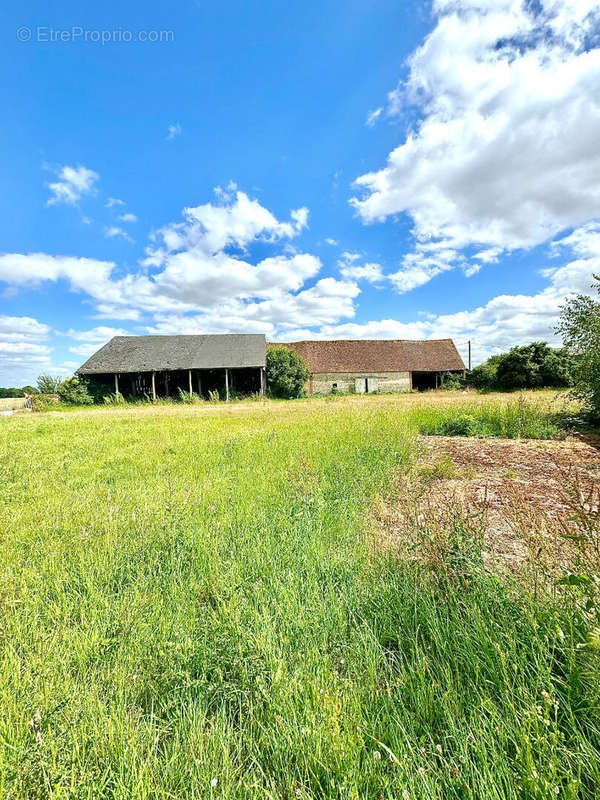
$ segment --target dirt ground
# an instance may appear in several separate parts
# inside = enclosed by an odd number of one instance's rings
[[[539,562],[549,573],[572,568],[582,550],[572,544],[582,533],[594,535],[597,530],[598,505],[600,496],[600,441],[571,438],[563,441],[532,441],[428,436],[421,439],[421,459],[416,468],[417,484],[399,489],[398,501],[376,516],[388,535],[397,541],[408,533],[408,527],[445,526],[456,509],[480,526],[487,560],[501,567],[519,571],[526,563]]]

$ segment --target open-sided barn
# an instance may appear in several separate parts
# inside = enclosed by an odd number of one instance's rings
[[[285,345],[299,354],[309,366],[310,374],[307,389],[308,393],[328,393],[335,389],[345,392],[369,393],[377,390],[390,391],[406,391],[439,387],[445,373],[465,374],[465,366],[452,339],[437,340],[325,340],[321,341],[309,340],[289,343]]]
[[[266,360],[265,336],[261,334],[224,334],[220,335],[174,335],[120,336],[114,337],[79,368],[78,373],[112,391],[126,395],[146,395],[154,399],[158,396],[176,396],[179,390],[206,396],[211,391],[219,391],[228,398],[232,390],[244,394],[260,392],[264,394],[266,386],[265,372]]]

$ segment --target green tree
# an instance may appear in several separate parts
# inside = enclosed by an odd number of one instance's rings
[[[496,376],[498,365],[502,357],[501,355],[495,355],[490,357],[487,361],[474,368],[469,374],[467,379],[467,383],[475,388],[483,390],[491,390],[497,388]]]
[[[37,386],[40,393],[45,394],[57,394],[58,388],[61,382],[61,378],[49,375],[50,374],[43,374],[37,377]]]
[[[77,377],[71,377],[66,379],[59,384],[57,392],[62,402],[74,405],[90,405],[94,403],[94,399],[88,390],[88,386],[84,380]]]
[[[302,396],[305,384],[309,377],[309,370],[303,359],[294,351],[282,345],[276,345],[267,349],[266,368],[267,384],[270,392],[274,397],[291,399]]]
[[[473,386],[480,389],[495,389],[506,390],[551,387],[557,388],[571,386],[573,382],[573,359],[568,350],[552,348],[545,342],[534,342],[527,345],[514,347],[506,353],[494,356],[471,372],[468,382]]]
[[[40,391],[35,387],[30,385],[23,386],[21,391],[25,394],[30,395],[36,394]]]
[[[562,306],[557,331],[562,337],[566,349],[573,358],[573,377],[574,393],[585,402],[595,417],[600,417],[600,302],[592,296],[579,294],[570,299]],[[590,288],[600,292],[600,278],[594,274],[594,282]]]

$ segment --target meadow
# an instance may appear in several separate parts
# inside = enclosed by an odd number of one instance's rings
[[[438,569],[406,557],[401,548],[381,546],[373,506],[394,502],[394,480],[417,469],[420,432],[552,438],[562,434],[563,401],[546,392],[523,398],[438,393],[434,398],[386,396],[222,405],[119,407],[22,415],[0,420],[0,798],[105,799],[286,798],[403,798],[592,798],[600,795],[600,673],[597,651],[590,647],[591,613],[569,594],[538,593],[486,567],[473,523],[458,516],[449,519],[443,562]]]

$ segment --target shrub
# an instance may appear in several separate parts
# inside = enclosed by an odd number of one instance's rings
[[[87,382],[83,379],[75,377],[70,377],[60,383],[57,390],[61,402],[73,405],[93,405],[94,399],[88,390]]]
[[[485,390],[498,389],[502,390],[525,389],[548,387],[566,387],[572,385],[573,359],[565,349],[550,348],[546,342],[534,342],[528,345],[514,347],[506,353],[493,356],[470,372],[468,381],[474,388]]]
[[[561,334],[567,350],[572,359],[573,393],[585,402],[588,409],[596,418],[600,417],[600,302],[590,296],[584,295],[577,295],[562,306],[557,332]],[[597,292],[600,287],[600,277],[595,276],[592,286]]]
[[[454,373],[447,373],[443,376],[442,387],[446,389],[453,390],[464,388],[465,381],[461,375]]]
[[[119,392],[120,393],[111,393],[105,396],[103,399],[105,405],[114,406],[121,406],[128,405],[123,395]]]
[[[196,393],[192,392],[191,393],[180,388],[178,390],[178,398],[180,403],[187,404],[196,404],[201,402],[200,397]]]
[[[490,357],[487,361],[473,369],[470,373],[467,380],[468,384],[479,390],[491,390],[496,388],[496,375],[498,366],[501,356],[497,355]]]
[[[58,388],[61,382],[61,378],[49,375],[50,374],[43,374],[37,377],[37,385],[38,389],[41,394],[58,394]]]
[[[288,399],[300,397],[304,394],[304,386],[309,377],[309,370],[304,360],[294,351],[282,345],[278,345],[269,348],[267,352],[266,365],[267,383],[270,393],[275,397]]]
[[[59,402],[56,398],[56,396],[48,396],[37,393],[32,396],[32,411],[39,412],[50,410],[57,407]]]

